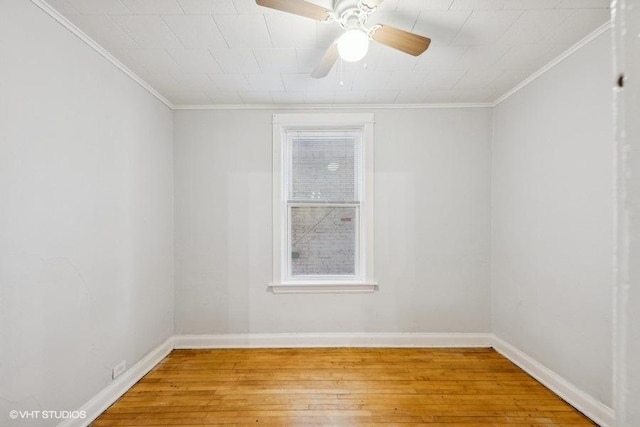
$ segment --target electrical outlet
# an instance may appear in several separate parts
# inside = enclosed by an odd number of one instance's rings
[[[126,360],[123,360],[123,361],[116,365],[112,370],[112,379],[114,379],[121,375],[126,369]]]

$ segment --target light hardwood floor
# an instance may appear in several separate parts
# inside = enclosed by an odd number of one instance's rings
[[[411,425],[448,426],[591,426],[595,424],[492,349],[244,349],[222,350],[175,350],[94,422],[92,426],[165,426],[169,425],[306,426],[407,426]]]

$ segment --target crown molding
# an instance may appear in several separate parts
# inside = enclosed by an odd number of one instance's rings
[[[232,105],[181,105],[173,106],[174,110],[297,110],[351,110],[374,109],[436,109],[459,108],[490,108],[494,106],[490,101],[486,103],[451,103],[429,104],[275,104],[253,105],[236,104]]]
[[[154,89],[140,77],[128,68],[99,44],[71,22],[44,0],[31,0],[31,2],[42,10],[71,32],[86,44],[127,75],[143,88],[163,103],[172,110],[176,107],[167,99]]]
[[[493,108],[498,105],[525,87],[575,53],[587,45],[596,38],[611,28],[613,22],[609,21],[598,28],[575,44],[541,68],[535,72],[501,96],[497,100],[492,103]]]

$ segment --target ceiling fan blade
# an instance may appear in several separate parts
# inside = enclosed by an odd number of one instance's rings
[[[426,51],[430,44],[431,39],[412,33],[389,26],[383,25],[374,32],[372,37],[375,41],[414,56],[417,56]]]
[[[320,21],[324,21],[328,19],[330,15],[329,11],[315,4],[307,2],[303,0],[256,0],[256,4],[266,7],[283,11]]]
[[[336,43],[333,43],[327,50],[322,58],[320,62],[316,67],[311,74],[311,77],[317,79],[327,76],[330,71],[334,65],[338,58],[339,54]]]

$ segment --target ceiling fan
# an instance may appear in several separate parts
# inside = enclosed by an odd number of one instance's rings
[[[337,22],[345,31],[328,49],[319,63],[311,74],[312,78],[322,78],[327,75],[339,57],[346,61],[354,62],[364,58],[368,49],[370,39],[390,47],[414,56],[422,54],[429,46],[431,40],[426,37],[385,25],[366,26],[367,19],[384,0],[335,0],[335,11],[330,11],[318,5],[302,0],[255,0],[258,5],[290,13],[324,22]]]

